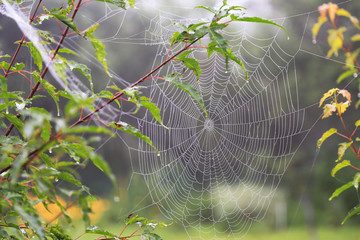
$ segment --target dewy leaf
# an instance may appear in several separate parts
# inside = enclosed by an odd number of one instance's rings
[[[31,55],[34,60],[34,62],[37,66],[39,70],[40,73],[42,70],[42,66],[43,68],[42,64],[43,60],[41,55],[38,49],[34,46],[32,42],[29,42],[25,45],[27,45],[31,54]]]
[[[143,107],[147,108],[155,119],[163,126],[167,129],[168,129],[163,123],[160,114],[160,110],[157,106],[157,105],[149,101],[150,99],[146,100],[141,100],[140,102]]]
[[[12,123],[19,131],[23,136],[23,133],[24,123],[16,116],[10,113],[1,113],[0,116],[3,117],[4,117]]]
[[[353,180],[353,184],[357,191],[359,187],[360,177],[360,173],[358,173],[360,172],[356,173]]]
[[[177,87],[181,89],[187,93],[200,105],[206,116],[207,118],[208,116],[208,114],[205,107],[203,100],[197,90],[193,88],[191,84],[185,82],[179,81],[179,75],[178,73],[174,73],[165,77],[165,80],[173,84]]]
[[[336,133],[337,133],[337,129],[333,128],[329,129],[328,131],[324,132],[322,136],[317,142],[317,147],[320,148],[324,141],[332,135]]]
[[[193,71],[198,81],[200,79],[201,71],[200,65],[198,61],[196,59],[190,58],[184,58],[180,59],[186,67]]]
[[[93,88],[93,84],[91,76],[90,69],[86,65],[78,63],[72,60],[70,61],[68,61],[67,65],[68,65],[71,71],[75,69],[82,73],[89,81],[91,91],[94,92]]]
[[[227,48],[227,42],[223,37],[223,36],[215,31],[219,29],[225,27],[225,25],[214,23],[213,23],[209,26],[208,30],[209,36],[211,41],[215,43],[220,49],[222,49],[224,56]]]
[[[108,3],[113,4],[124,9],[126,9],[126,4],[124,0],[96,0],[96,1]],[[133,2],[131,1],[128,0],[128,1],[130,5],[131,7],[131,3],[129,2]]]
[[[147,143],[158,152],[158,151],[153,144],[149,137],[148,137],[144,135],[136,128],[132,126],[125,122],[120,121],[116,123],[112,121],[109,125],[109,126],[119,130],[123,131],[139,138],[143,140]]]
[[[98,27],[100,23],[97,23],[92,26],[86,31],[84,33],[90,40],[95,51],[95,55],[99,62],[103,64],[105,72],[111,77],[111,75],[108,70],[108,67],[107,62],[105,56],[106,56],[105,45],[98,39],[93,35],[92,34]]]
[[[98,226],[93,225],[91,226],[87,228],[86,228],[85,232],[88,233],[98,234],[108,237],[116,237],[116,235],[109,232],[98,227]]]
[[[350,166],[351,164],[349,160],[345,160],[343,161],[340,163],[339,163],[332,169],[331,174],[332,177],[335,177],[335,174],[340,170],[345,167]]]
[[[354,75],[354,74],[358,72],[358,70],[354,68],[349,70],[348,70],[343,73],[337,78],[336,83],[338,84],[340,83],[345,79],[349,77]]]
[[[333,198],[334,198],[340,195],[341,193],[349,188],[351,188],[353,186],[353,182],[351,182],[353,181],[349,182],[346,184],[335,190],[332,195],[329,199],[330,202]]]
[[[287,35],[288,39],[289,38],[289,34],[286,29],[282,26],[272,21],[264,19],[257,17],[240,17],[233,14],[232,13],[231,18],[234,22],[235,21],[254,22],[252,23],[261,23],[273,25],[279,27],[284,30]]]
[[[346,143],[341,143],[339,144],[338,153],[338,159],[335,161],[337,162],[341,161],[347,149],[351,146],[353,142],[344,142]]]
[[[226,52],[226,56],[230,59],[235,62],[244,70],[247,82],[248,81],[249,81],[247,70],[246,70],[244,65],[241,60],[234,55],[232,50],[231,49],[227,49]]]
[[[60,21],[62,22],[73,30],[78,34],[80,34],[78,29],[76,25],[75,24],[72,19],[60,13],[50,13],[50,15],[54,16],[56,18]]]
[[[35,79],[38,83],[38,80],[41,84],[53,99],[56,105],[57,109],[57,110],[58,116],[60,112],[59,105],[59,97],[56,93],[56,87],[55,87],[51,84],[45,80],[40,77],[40,73],[36,71],[35,70],[32,74]]]
[[[347,220],[348,219],[353,216],[360,213],[360,204],[356,206],[349,212],[348,213],[346,217],[345,217],[341,224],[344,224]]]

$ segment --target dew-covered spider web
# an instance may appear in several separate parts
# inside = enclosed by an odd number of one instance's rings
[[[263,219],[273,204],[277,189],[292,159],[321,114],[317,109],[317,98],[304,103],[300,102],[300,95],[305,93],[309,79],[305,79],[299,60],[310,57],[325,64],[334,61],[327,59],[319,47],[311,43],[311,28],[318,16],[315,8],[307,12],[285,17],[265,16],[284,26],[289,31],[290,41],[283,30],[274,26],[244,23],[235,24],[222,32],[234,52],[243,62],[250,78],[247,82],[244,70],[231,60],[227,68],[223,57],[214,53],[209,59],[205,49],[197,49],[189,55],[200,62],[202,72],[199,82],[191,71],[184,69],[184,65],[177,61],[172,61],[146,81],[141,89],[161,110],[161,116],[166,129],[153,118],[150,113],[142,109],[136,114],[132,114],[136,107],[125,104],[123,108],[109,107],[99,113],[103,121],[122,121],[129,122],[152,140],[159,152],[140,139],[135,139],[121,132],[116,133],[129,155],[134,176],[142,176],[149,191],[143,195],[151,198],[152,204],[157,206],[165,218],[182,224],[192,239],[215,239],[219,235],[236,239],[243,238],[253,223]],[[123,11],[106,4],[101,9],[90,7],[79,15],[91,25],[96,22],[112,25],[111,31],[99,33],[99,38],[108,45],[110,59],[122,54],[122,49],[131,48],[137,53],[125,53],[124,57],[137,64],[136,59],[147,63],[145,68],[128,68],[139,78],[168,58],[171,34],[180,30],[175,23],[189,24],[199,22],[199,17],[184,15],[192,10],[194,6],[203,4],[195,1],[181,1],[184,3],[163,3],[161,9],[153,2],[137,1],[138,9]],[[156,77],[163,77],[174,72],[182,73],[181,81],[189,83],[200,93],[208,113],[207,118],[197,102],[182,90]],[[104,87],[114,85],[125,88],[137,81],[127,72],[119,72],[113,62],[110,66],[113,77],[103,79]],[[81,45],[78,36],[72,35],[64,44],[68,47],[82,50],[86,59],[97,64],[92,52]],[[89,92],[82,82],[72,75],[77,91]],[[133,211],[138,212],[145,208],[136,202]],[[302,25],[292,30],[294,18]],[[141,53],[144,48],[152,49],[146,55]],[[88,16],[95,8],[98,14]],[[252,8],[249,14],[258,14]],[[169,54],[179,50],[174,47]],[[204,15],[202,21],[209,16]],[[323,93],[324,88],[317,91]]]

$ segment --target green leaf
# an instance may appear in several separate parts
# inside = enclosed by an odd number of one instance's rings
[[[153,144],[149,137],[148,137],[144,135],[136,128],[132,126],[125,122],[120,121],[116,123],[115,122],[111,122],[109,125],[110,127],[123,131],[139,138],[143,140],[153,148],[157,153],[158,151]]]
[[[351,165],[351,162],[348,160],[344,160],[340,163],[339,163],[332,169],[331,174],[332,177],[335,177],[335,175],[339,170],[343,168]]]
[[[336,162],[342,161],[341,160],[343,157],[347,149],[351,146],[353,142],[346,142],[348,143],[344,142],[346,143],[341,143],[339,144],[338,153],[338,160],[337,158]]]
[[[212,23],[209,27],[208,31],[210,39],[213,42],[224,52],[224,56],[227,48],[227,42],[223,37],[222,35],[216,32],[216,30],[218,30],[227,26],[227,25],[222,24]]]
[[[74,176],[69,173],[65,172],[61,172],[54,175],[54,176],[60,179],[64,180],[73,184],[79,187],[82,187],[82,185],[80,181],[74,178]]]
[[[49,121],[50,120],[44,120],[41,130],[41,137],[45,140],[43,141],[48,142],[50,139],[51,131],[52,127]]]
[[[354,186],[356,189],[357,191],[359,187],[360,177],[360,173],[358,173],[360,172],[356,173],[353,179],[353,182],[352,182]]]
[[[179,60],[181,60],[186,67],[193,71],[198,81],[199,81],[201,73],[201,70],[199,62],[195,59],[191,58],[179,58]]]
[[[115,187],[116,185],[116,181],[115,177],[112,173],[110,168],[107,162],[100,156],[96,154],[91,154],[90,157],[91,160],[95,166],[106,174],[110,179],[113,183]]]
[[[340,83],[345,79],[351,76],[354,76],[352,75],[356,73],[359,71],[355,68],[353,69],[351,69],[346,71],[339,76],[336,81],[338,85]]]
[[[248,75],[248,74],[246,70],[244,65],[241,60],[234,55],[232,50],[231,49],[227,49],[226,52],[226,56],[230,59],[236,63],[244,70],[247,82],[248,80],[249,82]]]
[[[37,66],[39,70],[40,73],[42,71],[43,63],[42,65],[43,60],[41,54],[37,48],[36,48],[32,42],[29,42],[25,44],[28,46],[28,47],[32,57],[34,60],[34,62]]]
[[[85,30],[85,36],[87,36],[90,40],[95,51],[95,55],[99,62],[103,64],[105,72],[111,77],[111,75],[108,70],[108,67],[107,62],[105,56],[106,56],[105,45],[98,39],[93,35],[91,34],[98,28],[99,24],[100,23],[97,23],[89,28],[86,32]]]
[[[89,227],[85,230],[86,233],[90,233],[102,235],[108,237],[116,237],[116,235],[109,232],[98,227],[98,226],[93,225]]]
[[[40,239],[45,239],[44,235],[45,233],[44,229],[41,224],[40,219],[40,217],[36,215],[37,214],[30,211],[26,207],[19,204],[15,204],[17,205],[14,205],[14,210],[20,215],[24,222],[28,222],[28,223],[33,230],[34,228],[34,233],[35,231],[37,236],[38,235]]]
[[[204,9],[214,14],[216,14],[216,10],[214,9],[202,6],[197,6],[194,8]]]
[[[208,114],[205,107],[203,100],[197,90],[193,88],[191,84],[185,82],[179,81],[179,75],[178,73],[174,73],[165,77],[165,80],[173,84],[177,87],[189,94],[200,106],[204,112],[206,116],[207,118],[208,116]]]
[[[126,4],[124,0],[96,0],[96,1],[108,3],[113,4],[116,6],[120,7],[124,9],[126,9]],[[128,0],[128,1],[131,7],[131,3],[129,2],[134,2],[130,0]]]
[[[71,71],[75,70],[74,69],[79,71],[80,72],[89,80],[91,91],[94,92],[92,79],[91,75],[90,70],[86,65],[78,63],[72,60],[70,61],[68,61],[67,64]]]
[[[349,188],[351,188],[353,186],[353,182],[351,182],[353,181],[349,182],[346,184],[335,190],[331,197],[329,198],[329,202],[330,201],[334,198],[340,195],[341,193]]]
[[[337,133],[337,129],[333,128],[330,129],[324,133],[323,134],[321,138],[317,141],[317,147],[320,148],[324,141],[332,135],[336,133]]]
[[[351,211],[349,211],[347,215],[344,219],[341,224],[343,224],[351,217],[357,214],[357,215],[360,214],[360,204],[358,204],[358,205],[354,207]]]
[[[233,14],[232,13],[231,18],[234,22],[235,21],[254,22],[252,23],[261,23],[273,25],[279,27],[284,30],[287,35],[288,39],[289,38],[289,34],[286,29],[282,26],[272,21],[264,19],[257,17],[242,17],[236,16]]]
[[[0,116],[3,117],[4,117],[12,123],[19,131],[23,136],[23,132],[24,124],[16,115],[9,113],[1,113]]]
[[[57,113],[58,115],[60,114],[59,101],[59,97],[55,91],[56,91],[56,88],[51,84],[45,80],[40,77],[40,73],[36,71],[35,70],[32,74],[36,81],[41,83],[41,84],[52,98],[54,101],[56,105],[57,109]]]
[[[4,135],[0,136],[0,141],[2,145],[21,145],[25,144],[25,142],[21,140],[18,136],[2,136]]]
[[[114,134],[110,130],[104,127],[92,126],[91,125],[87,126],[81,126],[77,125],[77,126],[70,128],[68,128],[62,132],[65,134],[69,134],[80,133],[80,134],[87,133],[104,134],[106,134],[111,136]]]
[[[1,93],[1,97],[5,99],[5,103],[4,108],[6,109],[6,113],[10,112],[8,111],[9,105],[9,95],[8,91],[7,80],[4,76],[0,75],[0,81]]]
[[[140,101],[141,105],[149,110],[153,117],[163,126],[167,129],[168,129],[163,123],[160,114],[160,110],[157,106],[157,105],[149,101]],[[147,98],[143,98],[141,99],[145,99]],[[148,100],[150,100],[149,98]]]
[[[78,56],[78,54],[72,50],[67,48],[60,48],[58,51],[58,53],[64,53],[71,54],[77,56]]]
[[[131,8],[135,8],[135,0],[127,0],[127,1],[129,4]]]
[[[49,14],[53,16],[57,19],[62,22],[73,30],[78,34],[80,35],[79,31],[77,27],[73,21],[74,20],[68,17],[63,14],[59,13],[51,13]]]
[[[158,235],[154,233],[146,233],[141,235],[141,239],[148,240],[162,240],[162,238]]]

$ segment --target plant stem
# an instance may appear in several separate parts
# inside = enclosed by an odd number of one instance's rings
[[[68,26],[67,26],[62,34],[62,36],[50,60],[47,64],[45,68],[40,76],[40,78],[44,78],[44,77],[48,71],[50,66],[55,58],[63,42],[66,37],[70,27]],[[38,81],[34,87],[33,86],[32,90],[28,96],[27,99],[31,99],[37,91],[40,85],[40,81]],[[75,8],[71,17],[72,21],[74,19],[77,12],[81,5],[82,0],[79,0],[77,5]],[[14,124],[11,124],[4,135],[7,136],[9,135],[12,130],[14,126]],[[17,117],[20,118],[20,113],[19,114],[18,112]]]
[[[188,45],[187,45],[176,53],[171,57],[167,59],[147,74],[131,85],[127,88],[132,88],[136,86],[147,79],[154,73],[156,72],[165,65],[176,58],[180,54],[188,49],[194,44],[206,35],[204,35],[196,39]],[[81,123],[85,121],[93,115],[123,95],[123,94],[124,93],[121,92],[114,94],[113,98],[112,98],[102,105],[93,111],[91,112],[83,118],[74,123],[70,128],[74,127]]]

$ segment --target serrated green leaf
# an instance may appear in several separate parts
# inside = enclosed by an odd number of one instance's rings
[[[201,6],[196,6],[195,8],[203,9],[210,12],[214,14],[216,14],[216,10],[212,8]]]
[[[209,26],[208,31],[208,33],[211,41],[215,43],[216,45],[214,46],[218,46],[221,49],[224,54],[224,56],[227,48],[227,42],[222,35],[216,32],[220,27],[225,27],[224,25],[216,24],[217,23],[213,23]]]
[[[104,69],[107,74],[111,77],[111,75],[108,70],[108,67],[107,62],[105,57],[107,53],[106,53],[105,49],[105,45],[98,39],[93,35],[92,34],[97,28],[99,26],[99,22],[98,24],[93,25],[90,29],[85,32],[85,34],[90,40],[95,51],[95,55],[99,62],[103,64]]]
[[[341,224],[343,224],[351,217],[355,215],[358,215],[360,212],[360,204],[358,204],[358,205],[354,207],[351,211],[349,211],[347,215],[344,219]]]
[[[98,227],[98,226],[93,225],[89,227],[85,230],[86,233],[90,233],[102,235],[108,237],[116,237],[116,235],[109,232]]]
[[[141,105],[149,110],[152,115],[161,125],[167,129],[168,129],[163,123],[160,114],[160,110],[157,106],[157,105],[149,101],[140,101]]]
[[[337,162],[341,161],[347,149],[351,146],[353,142],[344,142],[346,143],[341,143],[339,144],[338,153],[338,159],[335,161]]]
[[[165,80],[173,84],[177,87],[189,94],[200,106],[204,112],[206,116],[207,118],[208,116],[208,114],[205,107],[203,100],[197,90],[193,88],[191,84],[185,82],[179,81],[179,75],[178,73],[174,73],[165,77]]]
[[[121,7],[121,8],[126,9],[126,4],[124,0],[96,0],[96,1],[108,3],[113,4],[116,6]],[[130,1],[128,0],[128,1],[131,6],[130,2],[133,2],[130,0]]]
[[[63,14],[59,13],[50,13],[50,15],[51,15],[57,19],[62,22],[73,30],[78,34],[80,35],[79,31],[76,25],[73,21],[74,20],[70,18]]]
[[[246,78],[247,81],[249,81],[248,76],[247,70],[246,70],[244,65],[241,60],[234,55],[232,50],[231,49],[227,49],[226,54],[227,57],[239,65],[244,71]]]
[[[332,177],[335,177],[335,174],[340,170],[343,168],[351,165],[351,162],[348,160],[344,160],[340,163],[339,163],[332,169],[331,174]]]
[[[358,72],[358,70],[354,68],[355,69],[351,69],[346,71],[339,76],[336,81],[338,85],[340,83],[345,79],[349,77]]]
[[[75,70],[74,69],[82,73],[89,81],[91,91],[94,92],[92,79],[91,75],[90,70],[86,65],[78,63],[72,60],[70,61],[68,61],[67,64],[71,71]]]
[[[136,128],[132,126],[125,122],[120,121],[116,123],[114,122],[112,122],[108,125],[111,127],[125,132],[130,134],[143,140],[153,148],[157,153],[158,151],[153,144],[149,137],[148,137],[144,135]]]
[[[110,168],[107,162],[100,156],[96,154],[91,154],[90,157],[91,160],[96,167],[102,171],[107,175],[114,185],[115,187],[116,185],[116,181],[115,177],[112,173]]]
[[[25,144],[25,142],[21,140],[18,136],[2,136],[4,135],[0,136],[0,143],[3,145],[21,145]]]
[[[16,204],[15,206],[14,204],[14,210],[20,215],[23,220],[23,222],[27,222],[36,233],[36,235],[38,235],[40,239],[45,239],[45,233],[44,229],[41,224],[40,217],[36,215],[38,214],[32,212],[27,209],[26,210],[26,206],[21,206],[20,204]]]
[[[287,35],[288,39],[289,38],[289,34],[286,29],[282,26],[272,21],[264,19],[257,17],[242,17],[236,16],[233,14],[232,13],[231,18],[234,21],[236,21],[250,22],[255,23],[261,23],[273,25],[279,27],[284,30]]]
[[[55,91],[56,91],[56,88],[51,84],[45,80],[40,77],[40,73],[36,71],[35,70],[32,74],[36,81],[41,83],[41,84],[49,94],[55,102],[57,109],[58,116],[60,114],[59,101],[59,97]]]
[[[35,64],[38,68],[40,73],[42,70],[43,64],[43,60],[40,52],[34,45],[32,42],[28,42],[27,44],[26,42],[27,47],[28,47]]]
[[[0,116],[3,117],[4,117],[12,123],[19,131],[23,136],[23,132],[24,124],[16,115],[9,113],[1,113]]]
[[[324,133],[323,134],[321,138],[317,141],[317,147],[320,148],[324,141],[332,135],[336,133],[337,133],[337,129],[333,128],[330,129]]]
[[[162,238],[158,235],[154,233],[146,233],[141,235],[141,239],[148,240],[162,240]]]
[[[56,177],[63,180],[71,183],[79,187],[82,187],[82,185],[80,181],[76,179],[75,178],[74,176],[67,172],[60,172],[56,174],[53,175]]]
[[[201,73],[201,70],[199,62],[195,59],[191,58],[179,58],[179,60],[181,60],[185,66],[191,70],[192,70],[196,77],[198,81],[199,81]]]
[[[334,198],[340,195],[341,193],[349,188],[351,188],[353,186],[353,182],[351,181],[344,185],[339,188],[337,188],[329,199],[330,202],[333,198]]]
[[[41,137],[45,140],[43,141],[48,142],[50,139],[51,131],[52,127],[49,121],[50,120],[44,120],[43,124],[41,128]]]
[[[78,54],[72,50],[67,48],[60,48],[58,51],[58,53],[64,53],[71,54],[77,56],[78,56]]]

